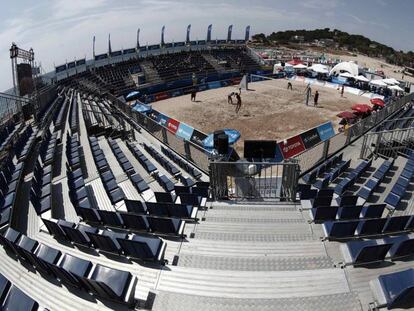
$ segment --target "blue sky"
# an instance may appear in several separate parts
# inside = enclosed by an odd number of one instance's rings
[[[52,70],[54,66],[74,59],[92,56],[92,37],[96,35],[96,53],[106,52],[108,33],[111,33],[112,50],[131,47],[135,45],[137,27],[141,27],[141,44],[152,43],[159,43],[161,26],[166,25],[165,41],[184,41],[186,25],[192,24],[191,39],[205,39],[208,24],[213,23],[212,38],[225,38],[228,24],[233,24],[233,38],[242,38],[246,24],[252,26],[251,34],[262,32],[268,34],[273,31],[292,29],[335,28],[353,33],[360,33],[380,42],[390,45],[397,49],[414,50],[414,20],[411,15],[414,10],[414,1],[409,0],[257,0],[220,1],[216,0],[203,1],[189,0],[51,0],[17,0],[5,2],[0,12],[0,91],[11,87],[11,71],[8,51],[12,42],[16,42],[20,47],[28,49],[33,47],[37,61],[41,62],[46,71]]]

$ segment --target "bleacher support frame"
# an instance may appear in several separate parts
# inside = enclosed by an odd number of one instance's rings
[[[272,201],[276,200],[283,201],[294,201],[296,198],[296,191],[299,174],[299,166],[297,161],[292,160],[284,163],[254,162],[228,162],[214,161],[210,162],[210,183],[213,200],[234,199],[267,200]]]
[[[366,158],[382,156],[387,158],[392,157],[394,158],[400,154],[405,154],[414,147],[414,128],[407,128],[405,129],[399,129],[387,131],[375,132],[365,134],[364,136],[360,154],[360,158]]]

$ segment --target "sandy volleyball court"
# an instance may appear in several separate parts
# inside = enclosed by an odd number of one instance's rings
[[[152,103],[153,108],[167,115],[190,125],[207,133],[224,128],[232,128],[241,131],[242,138],[237,147],[237,151],[242,151],[244,139],[275,139],[279,141],[316,126],[327,121],[332,121],[337,129],[339,120],[336,114],[345,110],[350,110],[352,105],[356,103],[370,103],[368,98],[345,93],[343,99],[337,89],[316,86],[312,85],[312,96],[317,89],[319,93],[319,108],[313,107],[313,96],[309,102],[309,106],[305,106],[305,90],[306,86],[303,82],[291,81],[293,85],[293,91],[287,90],[287,80],[281,79],[253,83],[249,84],[249,91],[242,91],[242,107],[238,113],[234,112],[236,107],[227,103],[227,95],[237,88],[233,86],[206,91],[197,93],[197,102],[191,102],[190,95],[172,98]]]

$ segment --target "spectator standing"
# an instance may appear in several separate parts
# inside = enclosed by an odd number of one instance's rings
[[[314,106],[317,107],[319,98],[319,93],[320,92],[316,91],[314,97]]]

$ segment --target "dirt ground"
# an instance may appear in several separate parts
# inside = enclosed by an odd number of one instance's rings
[[[249,91],[242,90],[242,107],[238,113],[234,112],[236,107],[227,103],[227,94],[237,90],[235,86],[226,87],[197,93],[197,102],[191,102],[190,95],[177,97],[152,103],[153,108],[167,115],[196,128],[208,134],[218,129],[227,128],[235,129],[241,131],[241,138],[235,147],[238,152],[243,152],[243,139],[275,139],[279,141],[290,137],[328,121],[332,121],[336,130],[340,119],[336,116],[339,112],[347,110],[351,111],[351,106],[356,103],[370,103],[367,98],[345,93],[342,99],[339,90],[312,85],[312,96],[317,89],[319,93],[319,104],[317,108],[313,106],[313,95],[309,102],[309,106],[305,106],[305,90],[306,86],[303,82],[291,81],[293,85],[293,91],[287,90],[287,80],[281,79],[249,83]]]

